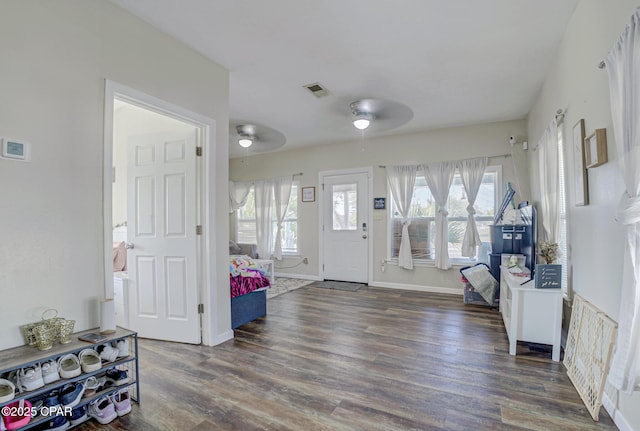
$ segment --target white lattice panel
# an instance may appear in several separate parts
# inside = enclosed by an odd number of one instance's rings
[[[578,295],[574,295],[573,307],[564,357],[564,363],[569,377],[594,420],[598,420],[599,411],[602,404],[602,396],[609,369],[612,352],[615,341],[617,324],[604,313]]]

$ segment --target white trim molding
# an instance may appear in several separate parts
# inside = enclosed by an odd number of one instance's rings
[[[605,409],[612,419],[620,431],[634,431],[633,428],[622,414],[621,411],[616,408],[615,404],[608,395],[607,393],[603,393],[602,403]]]
[[[432,293],[438,293],[454,295],[459,296],[463,296],[463,288],[453,288],[433,286],[406,284],[394,283],[378,281],[375,281],[371,283],[370,282],[369,286],[376,287],[416,291]]]

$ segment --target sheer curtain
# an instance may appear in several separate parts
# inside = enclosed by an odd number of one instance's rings
[[[449,269],[451,265],[448,252],[448,218],[447,203],[449,192],[455,172],[456,162],[440,162],[442,163],[428,164],[423,166],[426,181],[436,203],[435,225],[436,229],[435,242],[435,266],[440,269]]]
[[[230,214],[241,208],[246,204],[246,200],[252,186],[253,186],[253,182],[237,182],[229,181],[230,207]]]
[[[620,168],[626,188],[615,219],[626,226],[627,238],[624,247],[624,267],[618,327],[618,340],[609,375],[609,381],[616,388],[629,394],[640,385],[640,368],[638,364],[640,359],[640,192],[640,98],[640,7],[633,15],[629,24],[605,60],[609,81],[613,126]]]
[[[256,231],[257,243],[257,250],[258,254],[261,258],[268,259],[272,253],[272,229],[271,222],[272,218],[273,184],[271,181],[263,180],[254,182],[255,190]]]
[[[558,242],[560,238],[559,227],[559,183],[558,179],[559,173],[557,120],[554,118],[543,134],[538,143],[540,179],[541,206],[543,227],[545,232],[545,240],[552,242]]]
[[[273,179],[274,200],[277,222],[277,226],[275,240],[275,244],[273,252],[275,259],[282,260],[282,226],[286,215],[291,194],[293,179],[292,175]]]
[[[386,170],[387,174],[388,182],[395,204],[402,217],[402,232],[399,250],[398,259],[399,266],[408,269],[413,269],[413,262],[412,258],[410,240],[408,232],[408,228],[411,222],[408,216],[412,198],[416,178],[417,166],[387,166]]]
[[[480,188],[488,160],[487,158],[477,158],[475,159],[469,159],[458,162],[458,167],[467,196],[468,202],[467,210],[468,214],[467,224],[461,250],[461,255],[465,257],[474,258],[477,253],[477,248],[481,243],[480,237],[475,220],[475,211],[474,204]]]

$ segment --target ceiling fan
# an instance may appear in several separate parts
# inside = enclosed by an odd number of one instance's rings
[[[351,102],[349,106],[351,117],[354,127],[360,130],[382,131],[397,128],[409,122],[413,117],[413,111],[407,106],[403,104],[389,100],[369,98],[364,98]]]
[[[229,126],[229,137],[230,149],[233,151],[238,149],[238,146],[256,153],[274,150],[282,146],[286,143],[286,138],[284,134],[274,129],[254,122],[237,120],[231,120]]]

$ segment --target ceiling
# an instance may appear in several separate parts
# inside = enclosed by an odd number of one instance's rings
[[[382,98],[408,106],[413,112],[413,119],[392,130],[363,132],[370,136],[424,131],[440,128],[525,118],[534,103],[571,15],[579,0],[213,0],[110,0],[118,5],[203,54],[230,71],[230,117],[232,121],[242,119],[272,128],[287,136],[282,150],[361,139],[362,134],[350,122],[349,102],[363,98]],[[329,96],[317,98],[302,86],[318,82],[329,91]],[[252,153],[230,141],[230,158]]]

